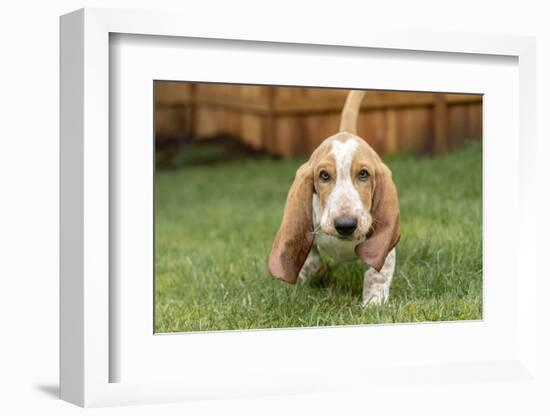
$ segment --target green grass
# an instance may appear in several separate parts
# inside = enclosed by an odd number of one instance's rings
[[[470,142],[458,151],[438,158],[418,158],[411,155],[402,155],[385,159],[393,173],[400,197],[402,238],[397,248],[397,266],[388,303],[381,306],[361,307],[363,268],[359,263],[329,264],[329,277],[321,284],[302,283],[289,285],[269,277],[265,266],[272,239],[278,227],[287,191],[300,160],[252,160],[158,172],[156,179],[156,225],[155,332],[171,332],[262,328],[482,319],[482,148],[479,142]]]

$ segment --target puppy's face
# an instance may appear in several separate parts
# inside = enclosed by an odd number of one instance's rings
[[[320,213],[320,231],[324,233],[338,238],[357,241],[364,239],[373,224],[373,218],[371,211],[376,178],[376,168],[381,162],[379,157],[367,143],[358,137],[348,133],[340,133],[327,139],[318,149],[312,157],[314,187]]]

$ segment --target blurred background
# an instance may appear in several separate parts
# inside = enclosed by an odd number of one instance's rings
[[[155,128],[157,168],[171,168],[205,162],[258,156],[301,157],[307,156],[327,137],[337,132],[340,115],[348,90],[340,89],[260,86],[155,81]],[[408,151],[420,155],[444,154],[460,147],[465,140],[482,140],[482,95],[405,92],[371,91],[363,101],[357,132],[381,155]]]

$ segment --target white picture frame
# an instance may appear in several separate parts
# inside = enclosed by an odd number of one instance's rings
[[[172,14],[94,9],[83,9],[61,17],[61,344],[61,398],[84,407],[190,400],[194,399],[316,392],[355,389],[383,394],[386,385],[416,383],[418,388],[428,390],[433,382],[468,382],[482,389],[491,383],[506,381],[537,388],[540,379],[536,358],[536,277],[535,260],[536,200],[531,179],[535,164],[534,142],[535,88],[535,44],[533,38],[501,35],[414,32],[402,33],[345,27],[328,35],[321,30],[304,33],[281,29],[278,25],[251,25],[235,33],[231,25],[218,22],[216,26],[207,27],[191,20],[182,25],[182,16]],[[520,130],[501,134],[519,145],[519,155],[510,149],[502,151],[501,160],[517,160],[517,166],[510,165],[509,172],[519,186],[512,192],[515,212],[520,219],[508,269],[511,284],[516,283],[521,263],[522,283],[514,293],[506,289],[512,305],[506,316],[513,323],[509,340],[501,349],[474,349],[454,363],[442,354],[431,361],[424,358],[400,363],[397,368],[386,361],[378,368],[371,363],[357,367],[348,362],[315,367],[315,361],[294,359],[294,372],[277,361],[280,370],[267,368],[249,378],[242,362],[235,368],[197,366],[189,374],[174,366],[174,377],[165,377],[167,373],[152,374],[152,367],[144,378],[121,377],[112,371],[129,351],[113,347],[113,339],[129,321],[112,322],[119,308],[113,295],[122,288],[110,280],[117,263],[110,249],[115,218],[112,214],[112,201],[120,196],[113,194],[112,175],[118,168],[111,154],[110,97],[113,87],[110,77],[110,43],[114,34],[160,36],[155,42],[182,39],[211,39],[254,44],[261,51],[262,41],[274,45],[283,52],[294,44],[306,49],[329,45],[332,51],[345,51],[352,54],[362,49],[429,53],[433,63],[451,56],[468,56],[473,65],[484,56],[501,56],[516,60],[519,105],[515,106],[509,122]],[[317,337],[327,340],[349,336],[350,343],[369,334],[384,337],[384,327],[355,327],[344,332],[339,329],[272,331],[270,337],[282,344],[288,336],[306,343]],[[388,342],[399,343],[418,330],[431,337],[429,325],[402,325],[389,335]],[[485,321],[452,328],[446,336],[483,337]],[[239,342],[260,342],[267,332],[257,331],[254,336],[236,332],[222,334],[224,341],[238,346]],[[199,334],[198,352],[213,342],[212,334]],[[506,333],[502,321],[495,321],[501,335]],[[157,343],[167,343],[167,337],[154,337]],[[129,338],[139,347],[143,339]]]

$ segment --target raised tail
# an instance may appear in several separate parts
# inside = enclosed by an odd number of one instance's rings
[[[365,95],[365,91],[357,90],[351,90],[348,95],[343,109],[341,114],[341,118],[339,132],[348,132],[353,134],[357,134],[357,121],[360,109],[361,104]]]

